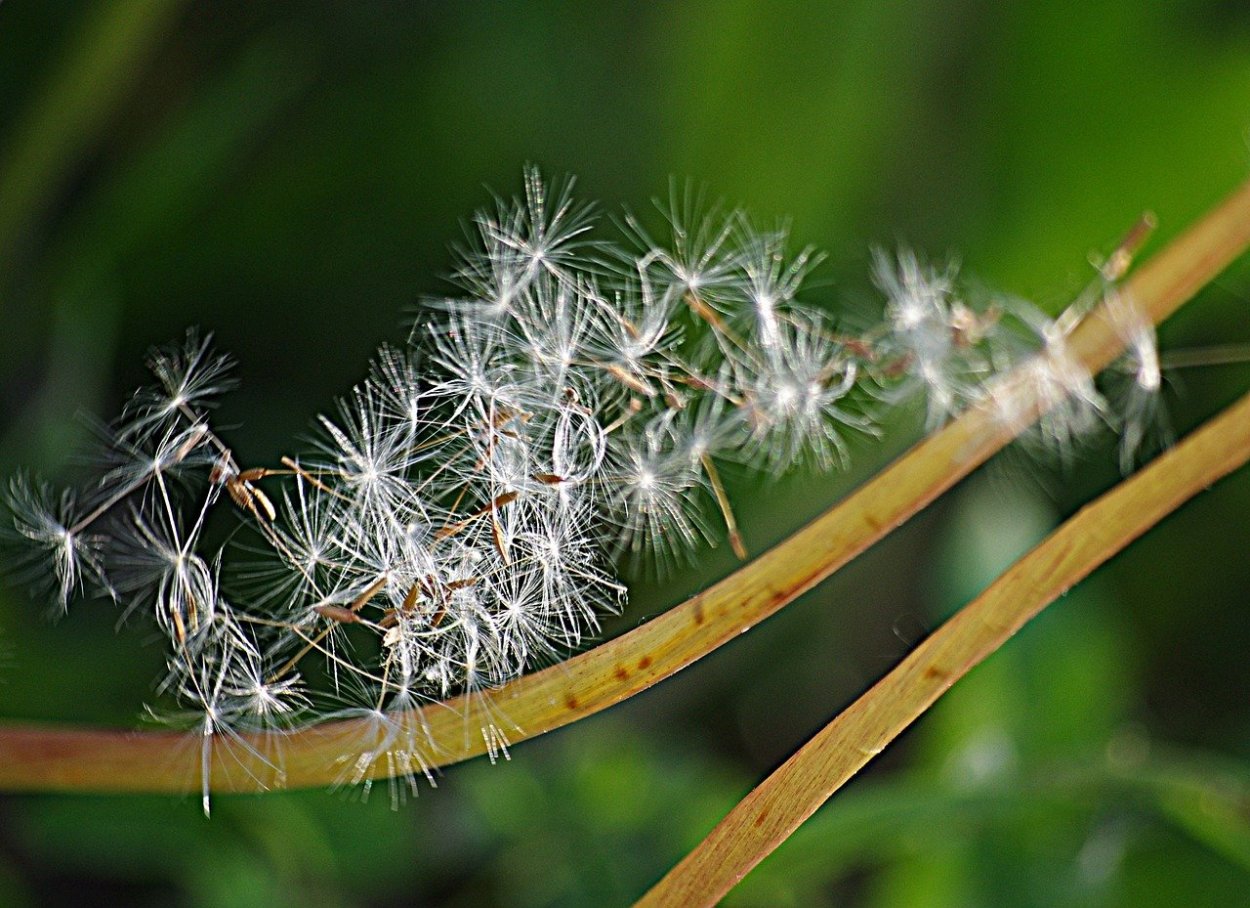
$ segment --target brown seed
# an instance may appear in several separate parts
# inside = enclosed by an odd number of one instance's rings
[[[318,605],[313,607],[313,611],[330,620],[345,624],[352,623],[359,623],[361,619],[358,614],[346,608],[333,605]]]

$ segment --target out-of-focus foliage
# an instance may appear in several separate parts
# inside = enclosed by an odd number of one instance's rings
[[[852,317],[871,308],[867,249],[902,239],[938,259],[953,252],[985,284],[1057,307],[1092,276],[1085,253],[1106,248],[1149,206],[1169,237],[1247,174],[1250,115],[1250,12],[1236,2],[996,4],[976,1],[655,4],[186,3],[118,0],[0,5],[0,473],[22,464],[68,472],[88,435],[75,412],[108,413],[141,378],[143,351],[197,323],[239,358],[243,385],[220,416],[250,463],[272,462],[361,374],[376,343],[398,337],[422,294],[440,292],[461,221],[494,190],[512,194],[525,161],[578,174],[585,196],[642,210],[673,178],[694,180],[765,218],[791,216],[796,239],[832,250],[819,300]],[[192,799],[25,797],[0,798],[0,902],[17,905],[115,897],[140,905],[614,904],[640,894],[760,778],[1056,520],[1114,480],[1114,452],[1093,450],[1059,475],[1003,459],[797,605],[668,683],[604,715],[516,749],[510,764],[461,766],[396,812],[381,789],[366,802],[319,792],[221,799],[207,822]],[[1045,905],[1236,904],[1250,884],[1250,631],[1244,591],[1250,588],[1250,482],[1242,475],[1183,509],[1010,642],[751,876],[731,900],[736,904]],[[0,588],[0,716],[132,724],[160,668],[161,652],[105,604],[77,609],[53,627],[12,583]],[[839,495],[853,480],[809,476],[738,493],[748,546],[758,552]],[[1241,265],[1162,331],[1163,348],[1250,340],[1250,270]],[[1171,399],[1182,430],[1245,389],[1250,368],[1187,371]],[[733,567],[723,547],[663,584],[640,583],[616,629],[633,625]],[[900,419],[898,435],[857,452],[862,475],[909,441],[916,419]]]

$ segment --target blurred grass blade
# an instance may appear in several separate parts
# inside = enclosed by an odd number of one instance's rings
[[[735,807],[702,842],[640,901],[641,906],[714,904],[846,782],[971,669],[985,659],[1045,607],[1185,501],[1250,460],[1250,398],[1248,394],[1171,451],[1076,514],[927,639],[882,680],[835,719]]]
[[[96,183],[90,193],[77,201],[43,252],[41,284],[34,296],[49,301],[55,314],[49,369],[45,383],[0,437],[0,454],[21,461],[55,461],[57,452],[70,447],[77,428],[74,411],[99,409],[84,401],[84,390],[103,387],[103,372],[112,356],[118,266],[146,239],[212,209],[214,195],[229,178],[231,165],[258,144],[267,127],[300,96],[313,75],[308,56],[295,42],[272,39],[254,41],[195,90],[191,97],[154,128],[152,136],[115,170]]]
[[[0,272],[8,271],[19,234],[62,185],[90,147],[155,44],[160,40],[185,0],[122,0],[84,6],[85,15],[56,69],[11,131],[8,146],[0,150],[0,257]]]
[[[1008,427],[988,405],[969,410],[919,444],[831,510],[726,579],[633,631],[541,672],[522,677],[487,695],[465,696],[407,712],[400,717],[409,729],[397,739],[428,741],[428,753],[375,747],[376,731],[368,719],[328,723],[284,737],[281,783],[288,787],[325,786],[348,776],[359,781],[390,776],[422,761],[429,767],[448,765],[486,752],[503,738],[511,743],[545,733],[597,712],[652,686],[746,631],[816,585],[907,520],[1007,444],[1026,422],[1023,418]],[[167,732],[139,733],[0,725],[0,790],[43,790],[185,792],[199,789],[199,735]],[[1156,323],[1165,319],[1250,245],[1250,183],[1246,183],[1144,265],[1123,287],[1143,314]],[[213,792],[254,791],[275,774],[258,755],[271,752],[275,742],[269,736],[240,734],[233,740],[213,740],[210,784]],[[1099,308],[1080,324],[1069,340],[1070,349],[1091,372],[1104,368],[1123,348],[1122,335]],[[1025,388],[1018,397],[1025,417],[1040,406]]]
[[[1150,807],[1195,840],[1250,873],[1250,775],[1243,764],[1211,759],[1198,763],[1173,757],[1151,771],[1153,767],[1130,767],[1118,772],[1117,781],[1138,788],[1144,795]]]
[[[1246,850],[1250,843],[1250,764],[1199,751],[1159,746],[1124,728],[1111,742],[1083,741],[1080,754],[981,779],[937,777],[924,770],[900,773],[842,791],[836,809],[819,811],[789,839],[786,847],[766,860],[734,889],[733,898],[741,904],[774,904],[786,896],[803,905],[832,880],[851,873],[866,861],[906,862],[950,846],[952,828],[991,830],[1033,828],[1056,815],[1103,818],[1129,810],[1134,818],[1152,817],[1183,832],[1209,850],[1250,871]]]

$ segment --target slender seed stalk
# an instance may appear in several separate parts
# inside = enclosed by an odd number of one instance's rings
[[[711,486],[719,509],[726,526],[728,540],[735,556],[744,561],[748,558],[748,553],[745,547],[729,497],[721,481],[718,471],[712,458],[705,454],[700,457],[701,464]]]

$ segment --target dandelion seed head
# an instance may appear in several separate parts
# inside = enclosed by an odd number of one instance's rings
[[[456,294],[435,302],[406,345],[380,347],[363,380],[316,420],[312,451],[260,465],[244,462],[217,429],[212,410],[232,383],[230,361],[197,332],[150,356],[154,384],[135,393],[112,428],[99,431],[108,459],[84,491],[62,493],[22,475],[8,483],[6,534],[26,547],[20,564],[60,611],[80,595],[108,594],[158,627],[170,654],[161,695],[178,701],[199,735],[205,809],[214,754],[257,747],[247,730],[283,731],[302,722],[354,717],[362,730],[339,757],[340,780],[367,793],[375,775],[397,776],[391,798],[406,797],[429,772],[431,745],[415,707],[457,694],[477,696],[584,642],[627,597],[614,560],[663,572],[718,536],[745,551],[719,467],[729,463],[774,475],[802,466],[833,470],[849,463],[854,440],[877,433],[876,416],[913,397],[922,398],[927,428],[935,428],[971,404],[985,404],[1015,431],[1036,419],[1035,446],[1064,458],[1092,429],[1109,424],[1121,432],[1121,459],[1133,460],[1155,415],[1163,376],[1150,323],[1108,287],[1106,307],[1126,348],[1120,392],[1099,389],[1068,343],[1081,306],[1053,319],[1026,303],[969,301],[953,266],[933,267],[908,250],[875,256],[873,275],[885,301],[880,323],[856,334],[805,300],[805,284],[822,256],[812,248],[792,249],[787,224],[766,229],[687,186],[672,185],[657,234],[627,213],[620,244],[600,239],[593,208],[574,198],[572,180],[551,182],[529,167],[518,198],[499,197],[473,218],[455,261]],[[494,756],[507,756],[506,722],[493,716],[474,727]],[[205,526],[224,507],[237,527],[224,548]]]

